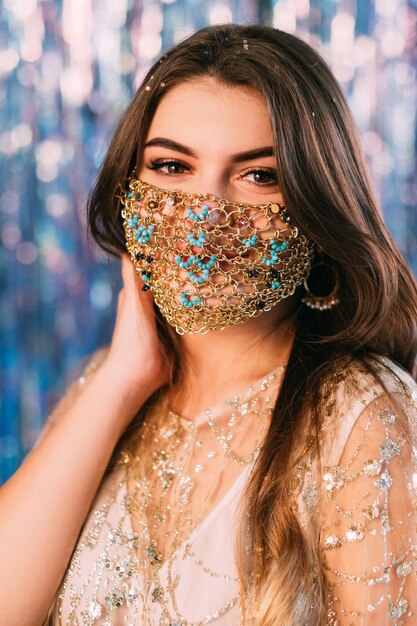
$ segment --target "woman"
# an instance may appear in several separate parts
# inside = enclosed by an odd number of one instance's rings
[[[416,619],[416,386],[412,377],[416,353],[417,285],[384,225],[374,199],[353,122],[343,96],[325,63],[309,46],[292,35],[267,27],[226,25],[204,28],[175,47],[152,67],[119,124],[88,205],[91,233],[103,248],[122,257],[123,283],[111,345],[98,352],[55,409],[39,443],[1,491],[0,545],[4,623],[38,625],[48,616],[49,624],[188,624],[329,625],[414,624]],[[18,604],[5,601],[20,589]]]

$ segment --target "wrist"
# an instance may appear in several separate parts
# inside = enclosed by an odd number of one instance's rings
[[[129,372],[124,371],[119,364],[114,362],[109,359],[105,359],[97,370],[95,375],[99,375],[106,388],[112,389],[126,408],[130,407],[135,412],[139,409],[158,387],[155,382],[148,379],[141,379],[137,377],[132,377]]]

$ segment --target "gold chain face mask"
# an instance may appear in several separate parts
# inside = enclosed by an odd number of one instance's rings
[[[132,175],[120,195],[127,247],[137,272],[145,283],[143,289],[151,289],[156,303],[163,315],[179,334],[204,333],[213,330],[219,330],[240,323],[271,309],[279,301],[291,295],[309,274],[314,245],[291,221],[283,206],[271,202],[260,205],[237,203],[208,194],[192,194],[162,189],[139,180]]]

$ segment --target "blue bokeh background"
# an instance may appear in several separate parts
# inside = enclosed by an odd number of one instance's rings
[[[417,6],[400,0],[167,0],[3,0],[0,6],[0,452],[0,483],[14,472],[33,445],[53,403],[66,386],[71,372],[84,356],[110,340],[120,279],[118,262],[110,260],[86,240],[85,203],[118,118],[153,60],[169,47],[206,24],[224,22],[267,23],[302,36],[325,56],[346,93],[361,133],[363,146],[380,203],[389,227],[416,274],[417,265],[416,103],[417,99],[416,54]]]

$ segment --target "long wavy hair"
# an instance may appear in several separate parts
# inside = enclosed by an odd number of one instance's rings
[[[116,193],[119,186],[137,163],[151,121],[159,102],[170,89],[194,78],[210,76],[226,86],[250,86],[262,95],[268,107],[273,130],[278,181],[289,214],[323,252],[323,258],[339,279],[339,305],[327,311],[316,311],[299,304],[295,312],[295,339],[265,442],[244,495],[254,553],[253,571],[258,572],[256,583],[259,601],[254,623],[266,626],[293,626],[296,622],[296,603],[301,594],[307,597],[306,606],[314,606],[299,622],[317,625],[325,622],[326,603],[324,573],[314,579],[313,572],[320,571],[318,541],[309,539],[304,534],[292,505],[291,487],[295,469],[308,451],[297,447],[307,423],[318,434],[325,410],[328,382],[342,363],[353,358],[377,377],[375,355],[385,355],[413,374],[416,355],[417,286],[400,252],[387,230],[373,194],[356,127],[342,92],[326,63],[314,49],[295,36],[271,27],[228,24],[204,28],[178,44],[152,66],[120,121],[88,202],[89,226],[94,239],[105,250],[117,256],[126,251],[124,233]],[[181,380],[181,341],[156,310],[159,335],[171,368],[170,386],[178,386]],[[147,408],[157,397],[158,391],[138,413],[116,447],[107,472],[140,425]],[[244,555],[237,554],[243,593],[247,599],[250,592],[242,564]],[[310,438],[317,446],[317,436]]]

